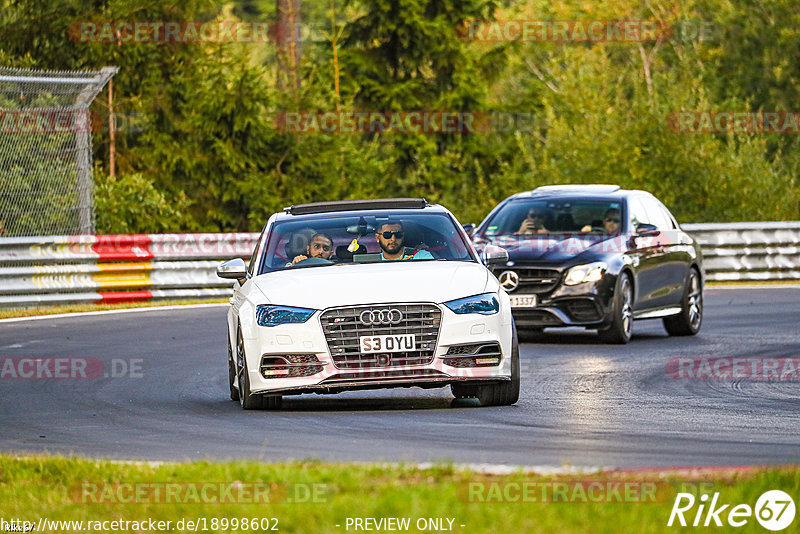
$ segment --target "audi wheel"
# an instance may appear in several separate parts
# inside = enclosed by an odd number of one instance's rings
[[[246,410],[267,409],[276,409],[281,407],[282,401],[282,396],[274,396],[266,397],[262,395],[255,395],[251,394],[250,389],[249,375],[245,356],[243,340],[240,329],[237,338],[237,365],[238,371],[237,375],[239,388],[238,395],[241,407]]]
[[[227,335],[228,343],[227,358],[228,362],[230,399],[234,401],[239,401],[239,393],[237,381],[236,365],[234,359],[230,343],[230,339]]]
[[[511,371],[511,380],[503,382],[482,385],[468,384],[451,384],[451,390],[455,398],[477,398],[482,406],[498,406],[513,405],[518,401],[520,392],[520,370],[519,347],[516,326],[512,324]]]

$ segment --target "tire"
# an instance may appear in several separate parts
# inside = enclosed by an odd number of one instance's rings
[[[702,324],[703,312],[703,303],[702,286],[699,273],[693,266],[689,272],[681,301],[681,312],[676,315],[664,318],[663,323],[666,330],[670,335],[677,336],[687,336],[694,335],[698,333]]]
[[[473,398],[477,397],[477,386],[469,384],[460,384],[453,383],[451,386],[451,391],[454,397],[458,399],[469,398]]]
[[[262,409],[272,410],[276,410],[282,408],[282,396],[278,395],[272,395],[270,396],[264,395],[261,396],[262,402]]]
[[[239,401],[242,408],[246,410],[269,409],[277,409],[281,407],[282,403],[282,396],[274,396],[254,395],[250,393],[249,374],[247,370],[243,341],[240,329],[237,335],[237,378],[239,387],[238,392]]]
[[[451,384],[451,391],[456,398],[476,397],[482,406],[501,406],[512,405],[518,401],[520,390],[520,369],[518,340],[516,327],[512,322],[511,374],[511,380],[507,381],[483,385],[463,384]]]
[[[612,319],[611,324],[607,327],[598,331],[601,340],[606,343],[617,344],[625,344],[630,341],[632,334],[633,312],[633,289],[629,274],[623,271],[618,277],[613,300]]]
[[[230,340],[228,335],[228,358],[227,356],[228,363],[229,379],[230,399],[234,401],[239,401],[239,393],[236,382],[237,380],[236,368],[235,364],[233,360],[233,356],[232,351],[230,345]]]

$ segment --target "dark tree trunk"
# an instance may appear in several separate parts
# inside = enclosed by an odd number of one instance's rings
[[[301,0],[276,0],[277,29],[276,36],[278,67],[277,86],[281,89],[289,87],[295,89],[300,87],[300,78],[298,70],[300,64],[302,48],[301,37],[302,39],[300,8],[301,10]]]

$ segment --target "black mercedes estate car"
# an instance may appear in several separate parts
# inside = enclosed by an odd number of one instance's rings
[[[612,343],[625,343],[630,340],[633,320],[661,318],[670,335],[695,335],[702,323],[704,272],[699,244],[683,231],[667,208],[650,193],[636,190],[624,190],[615,185],[567,185],[542,187],[514,195],[501,202],[471,234],[476,248],[481,251],[491,244],[508,250],[509,260],[494,267],[493,271],[511,298],[512,311],[519,332],[536,333],[548,327],[578,326],[598,330],[601,340]]]

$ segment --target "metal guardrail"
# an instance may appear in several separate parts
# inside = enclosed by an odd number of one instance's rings
[[[219,262],[236,257],[249,259],[259,235],[254,233],[216,233],[207,234],[86,235],[82,236],[22,237],[0,239],[0,307],[17,307],[81,302],[94,303],[136,301],[171,298],[229,297],[231,282],[216,277],[215,270]],[[697,238],[703,250],[707,279],[712,281],[745,280],[755,281],[789,279],[800,280],[800,222],[768,222],[764,223],[733,223],[687,224],[682,228]]]
[[[696,238],[700,244],[704,258],[704,266],[707,273],[707,280],[716,281],[731,281],[800,280],[800,220],[789,222],[759,222],[684,224],[682,228]]]

